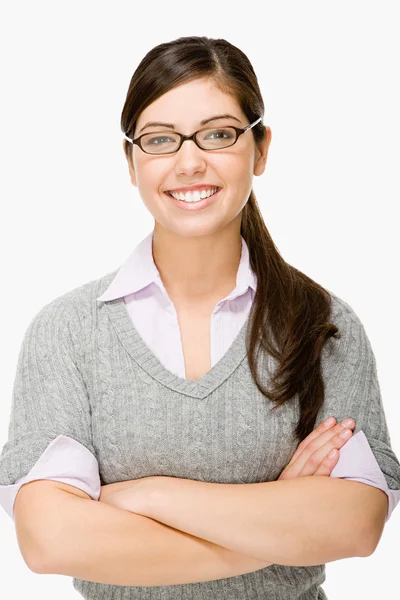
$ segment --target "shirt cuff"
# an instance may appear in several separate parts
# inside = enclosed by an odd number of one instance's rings
[[[94,500],[98,500],[101,492],[101,484],[97,459],[86,447],[68,436],[59,435],[50,443],[27,475],[16,480],[15,484],[0,487],[0,503],[9,516],[14,520],[14,504],[17,493],[22,485],[31,481],[45,479],[59,481],[79,488],[88,494]]]
[[[400,490],[392,490],[388,487],[386,479],[373,453],[370,445],[363,431],[359,430],[339,451],[340,455],[337,463],[331,473],[330,477],[336,477],[361,482],[383,490],[388,495],[388,511],[385,522],[388,521],[394,509],[400,501]]]

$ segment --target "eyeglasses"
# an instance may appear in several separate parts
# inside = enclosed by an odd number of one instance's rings
[[[207,128],[201,129],[192,134],[187,136],[176,132],[167,131],[146,133],[135,139],[131,139],[125,135],[124,138],[133,144],[137,144],[145,153],[156,155],[163,154],[169,154],[177,152],[181,147],[184,141],[189,140],[193,140],[199,148],[208,151],[216,150],[229,147],[236,143],[240,135],[249,130],[261,121],[263,117],[259,117],[258,119],[244,128],[239,128],[232,126],[213,128]]]

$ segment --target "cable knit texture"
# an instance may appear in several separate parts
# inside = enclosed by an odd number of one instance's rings
[[[41,309],[28,326],[18,359],[8,439],[0,457],[0,485],[10,485],[28,473],[50,443],[59,435],[68,436],[86,447],[97,459],[101,485],[156,475],[177,477],[219,483],[252,483],[274,481],[289,461],[298,445],[293,433],[299,417],[298,396],[271,413],[271,403],[260,393],[252,378],[248,364],[245,340],[249,317],[223,357],[198,381],[182,379],[165,368],[141,338],[127,313],[123,298],[102,302],[95,299],[109,286],[117,270],[58,297]],[[363,431],[390,489],[400,490],[400,464],[392,449],[378,382],[375,359],[365,330],[357,315],[347,303],[331,293],[333,304],[331,319],[341,331],[341,340],[330,339],[323,348],[322,364],[325,386],[325,403],[318,416],[317,424],[332,414],[338,421],[350,416],[356,421],[355,433]],[[170,599],[189,600],[222,599],[319,600],[327,598],[321,586],[326,577],[324,564],[306,567],[271,566],[249,574],[207,582],[169,586],[125,586],[109,585],[73,578],[73,585],[84,598],[92,600],[165,600]],[[276,365],[272,357],[261,354],[258,367],[266,386]]]

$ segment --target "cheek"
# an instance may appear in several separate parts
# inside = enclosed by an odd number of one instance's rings
[[[237,157],[236,160],[233,160],[227,173],[226,182],[227,186],[237,193],[238,197],[238,200],[245,195],[251,190],[253,177],[253,166],[250,160],[242,157],[241,158]]]
[[[233,177],[237,176],[241,176],[246,173],[251,172],[252,158],[249,152],[243,152],[236,154],[232,154],[226,162],[225,171]]]
[[[157,192],[161,194],[161,190],[165,187],[165,183],[170,179],[170,171],[163,166],[155,164],[157,162],[144,162],[138,166],[137,173],[137,182],[139,190],[142,196],[150,199]]]
[[[227,186],[246,184],[243,180],[243,177],[246,181],[252,173],[252,164],[251,157],[244,153],[239,154],[234,153],[213,157],[213,160],[209,160],[206,171],[216,176],[217,180],[219,180]]]

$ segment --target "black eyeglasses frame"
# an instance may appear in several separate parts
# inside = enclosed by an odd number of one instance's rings
[[[153,132],[147,132],[136,138],[132,139],[125,135],[124,138],[131,143],[138,145],[143,152],[150,155],[161,155],[174,154],[179,151],[185,140],[193,140],[196,145],[201,149],[205,151],[214,151],[224,149],[230,147],[236,143],[240,135],[249,130],[261,121],[263,117],[259,117],[258,119],[244,128],[239,128],[231,125],[227,126],[235,130],[236,134],[235,140],[230,144],[222,148],[217,148],[211,149],[202,147],[199,143],[196,136],[202,131],[209,129],[214,129],[211,127],[205,127],[197,131],[190,135],[184,135],[175,131],[171,132],[181,137],[180,138],[180,142],[177,149],[172,152],[148,152],[142,147],[141,140],[142,137],[151,133],[155,134],[160,133],[165,133],[165,131]],[[222,130],[225,127],[221,126]],[[214,128],[218,130],[218,127]]]

